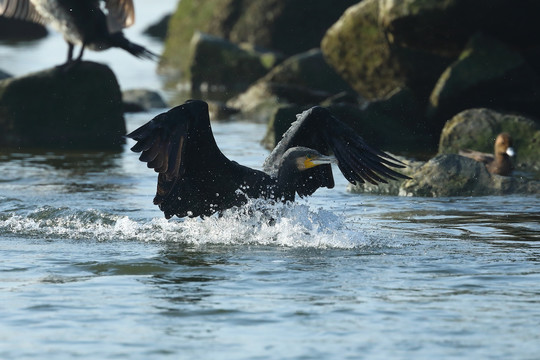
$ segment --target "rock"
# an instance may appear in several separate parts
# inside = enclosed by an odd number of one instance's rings
[[[122,112],[122,103],[120,89],[114,73],[105,65],[89,62],[83,62],[68,69],[57,67],[29,75],[0,81],[0,145],[6,147],[111,149],[120,149],[123,143],[126,130]]]
[[[327,106],[335,116],[345,122],[358,132],[371,145],[393,152],[413,154],[435,152],[436,142],[422,125],[422,108],[418,103],[413,93],[408,89],[397,89],[386,97],[382,99],[364,103],[360,105],[343,103],[332,104]]]
[[[318,104],[330,96],[327,92],[316,91],[295,85],[271,83],[263,81],[258,81],[245,92],[227,101],[227,106],[234,108],[239,109],[244,117],[250,118],[250,120],[258,122],[268,122],[273,112],[284,105],[311,106]]]
[[[358,0],[335,0],[331,2],[323,0],[314,0],[306,2],[291,0],[262,0],[256,1],[244,0],[242,1],[231,1],[225,6],[226,10],[221,12],[223,14],[230,10],[230,16],[224,18],[220,25],[220,29],[225,37],[236,43],[244,42],[281,52],[290,56],[319,46],[320,42],[326,31],[341,15],[350,6],[355,4]]]
[[[514,177],[507,177],[489,174],[483,163],[455,154],[443,154],[435,157],[422,166],[412,175],[412,179],[406,181],[400,186],[399,195],[406,196],[444,197],[455,196],[474,196],[499,195],[517,193],[540,194],[540,181],[530,180]]]
[[[274,110],[270,115],[270,119],[268,122],[267,132],[261,142],[264,147],[270,150],[273,149],[282,138],[284,133],[288,130],[291,125],[296,119],[296,115],[301,113],[309,108],[308,106],[290,105],[283,105],[274,109]]]
[[[159,93],[157,92],[145,89],[130,89],[122,92],[122,97],[126,111],[126,112],[130,112],[147,111],[151,109],[160,108],[166,108],[167,105]]]
[[[8,73],[1,70],[0,71],[0,80],[5,80],[3,79],[11,78],[12,76],[12,75]]]
[[[47,29],[42,25],[26,21],[10,18],[0,16],[0,40],[15,41],[28,41],[40,39],[46,37],[48,33]]]
[[[247,50],[221,38],[198,32],[194,36],[190,45],[191,51],[189,69],[189,74],[192,91],[196,97],[200,97],[201,92],[205,91],[212,92],[224,92],[228,91],[236,93],[246,90],[249,85],[266,74],[277,58],[270,53],[261,53],[254,50]]]
[[[212,101],[207,101],[209,109],[209,112],[211,120],[230,120],[232,116],[233,116],[239,113],[239,110],[228,106],[224,103],[219,101]]]
[[[370,100],[381,99],[397,88],[409,87],[417,94],[429,94],[437,78],[451,60],[422,50],[399,47],[389,43],[387,36],[379,20],[381,9],[379,0],[365,0],[349,8],[337,22],[328,30],[321,43],[321,48],[328,63],[360,94]]]
[[[326,33],[321,44],[321,48],[328,63],[358,92],[370,100],[384,97],[396,88],[405,86],[405,79],[398,62],[392,55],[391,50],[383,32],[379,26],[378,20],[379,12],[379,0],[365,0],[347,9],[343,15]]]
[[[434,1],[416,0],[401,1],[389,0],[381,0],[380,22],[386,33],[390,43],[402,47],[421,49],[433,53],[438,53],[444,56],[457,57],[470,35],[473,25],[473,17],[480,18],[477,14],[471,13],[472,8],[477,6],[481,1],[473,0],[469,1],[457,0]]]
[[[188,56],[187,47],[194,33],[200,31],[226,39],[237,44],[246,43],[288,55],[292,55],[319,46],[322,37],[329,26],[336,21],[346,8],[357,2],[357,0],[337,0],[330,2],[323,0],[315,0],[307,2],[291,0],[260,0],[256,1],[246,0],[188,0],[180,2],[170,21],[165,47],[160,64],[161,72],[169,72],[173,69],[182,76],[187,70],[185,66]]]
[[[293,56],[284,61],[255,83],[245,92],[229,101],[228,105],[239,109],[244,113],[262,120],[268,120],[269,115],[284,105],[288,105],[304,107],[317,104],[334,95],[353,91],[334,71],[325,61],[319,48]]]
[[[540,171],[540,125],[529,118],[518,115],[498,112],[488,109],[471,109],[462,112],[455,116],[445,124],[440,137],[439,154],[458,153],[460,149],[471,149],[483,152],[492,153],[495,139],[500,132],[507,132],[512,136],[516,153],[515,164],[518,169],[529,171]]]
[[[381,148],[394,152],[405,153],[424,153],[429,152],[435,149],[437,139],[433,139],[432,135],[426,128],[422,112],[423,110],[421,104],[412,91],[408,88],[396,89],[384,98],[369,102],[364,106],[361,117],[362,123],[351,124],[354,128],[374,145]]]
[[[151,25],[147,27],[144,31],[145,34],[152,37],[156,39],[163,40],[166,38],[168,26],[170,20],[172,15],[171,14],[167,14],[154,24]]]
[[[407,89],[399,89],[386,98],[362,104],[347,102],[328,103],[325,101],[321,104],[329,109],[333,115],[350,126],[370,144],[388,151],[406,153],[424,153],[429,149],[434,148],[432,139],[429,134],[417,127],[417,115],[422,110],[416,104],[412,93]],[[308,104],[292,104],[279,106],[272,112],[267,133],[262,143],[271,150],[281,138],[283,134],[295,119],[295,115],[311,106]]]
[[[512,111],[518,111],[540,115],[540,111],[537,105],[540,100],[540,82],[538,76],[521,55],[508,46],[493,38],[480,34],[476,34],[471,39],[459,57],[440,77],[430,97],[429,116],[444,119],[453,116],[462,110],[474,107],[487,107]]]
[[[521,0],[518,7],[512,0],[454,0],[436,1],[414,0],[401,1],[391,0],[381,0],[380,22],[391,43],[398,46],[423,50],[447,56],[456,57],[472,34],[480,32],[498,39],[502,41],[516,45],[520,48],[528,47],[532,44],[538,44],[540,39],[536,24],[536,15],[540,10],[540,4],[534,0]]]
[[[262,80],[271,83],[290,84],[300,86],[317,91],[326,92],[332,94],[339,94],[343,92],[349,92],[353,91],[349,85],[327,64],[320,49],[316,48],[290,57],[270,71]]]

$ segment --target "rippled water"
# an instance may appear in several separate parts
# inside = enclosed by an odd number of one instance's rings
[[[336,176],[336,189],[316,191],[315,196],[292,205],[266,206],[256,203],[237,211],[229,211],[221,217],[167,221],[152,203],[156,178],[127,148],[118,153],[0,152],[0,359],[124,358],[293,359],[538,359],[540,348],[540,199],[536,196],[519,196],[429,199],[347,194],[344,178]],[[263,125],[236,122],[213,124],[218,144],[229,157],[249,166],[259,167],[268,153],[257,144],[264,132]],[[153,117],[157,112],[129,116],[129,131]]]
[[[429,199],[346,194],[344,180],[339,177],[336,189],[319,191],[313,197],[293,205],[267,206],[263,212],[229,211],[223,217],[166,221],[151,203],[156,177],[127,148],[119,154],[81,153],[3,154],[0,158],[0,226],[2,315],[0,358],[210,358],[214,359],[457,358],[535,359],[540,349],[540,269],[539,214],[537,197],[494,197]],[[214,125],[218,142],[229,157],[251,166],[260,166],[267,152],[257,144],[265,129],[259,124],[229,123]],[[128,126],[133,128],[154,114],[130,115]]]

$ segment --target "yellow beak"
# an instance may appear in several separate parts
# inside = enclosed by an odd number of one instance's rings
[[[337,163],[337,159],[333,156],[321,156],[317,157],[311,158],[306,158],[305,162],[304,160],[304,165],[305,169],[308,169],[319,165]]]

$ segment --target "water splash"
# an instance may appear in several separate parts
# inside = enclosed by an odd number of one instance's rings
[[[217,244],[226,245],[265,245],[291,247],[336,248],[355,248],[369,246],[387,246],[389,241],[381,243],[381,239],[365,233],[357,227],[350,229],[345,218],[323,209],[312,209],[308,205],[299,203],[270,205],[260,200],[255,200],[242,207],[228,210],[219,216],[215,215],[207,218],[165,220],[164,218],[138,219],[123,215],[108,213],[92,209],[86,210],[76,210],[66,207],[56,207],[45,206],[26,213],[5,213],[0,216],[0,233],[16,236],[51,239],[97,240],[102,241],[132,240],[150,242],[178,242],[197,245]]]

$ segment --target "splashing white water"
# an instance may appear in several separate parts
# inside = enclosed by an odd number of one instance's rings
[[[345,219],[323,209],[312,210],[308,205],[296,203],[271,205],[258,199],[242,207],[228,210],[219,216],[204,218],[165,220],[164,218],[145,220],[139,220],[123,215],[105,213],[95,210],[73,210],[69,208],[42,207],[27,214],[9,213],[0,216],[0,232],[4,234],[37,238],[110,241],[121,240],[153,241],[160,242],[179,242],[198,245],[214,244],[233,245],[245,244],[296,247],[332,248],[352,248],[368,246],[388,246],[391,240],[383,240],[367,234],[371,229],[364,231],[356,226],[354,230],[349,229]]]

